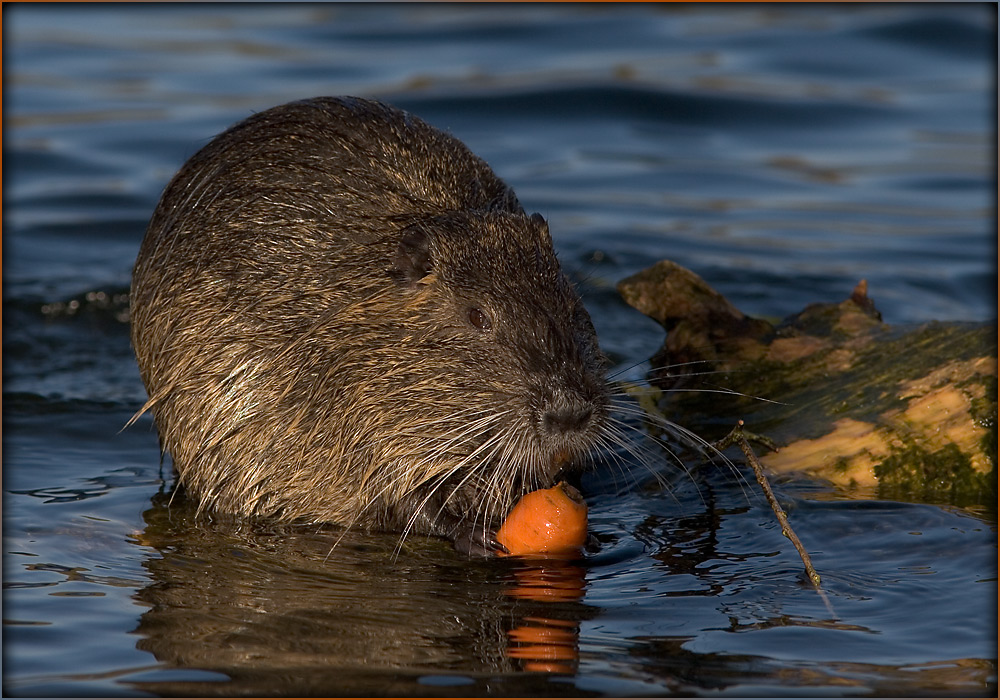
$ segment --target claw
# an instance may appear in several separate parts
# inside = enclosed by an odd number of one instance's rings
[[[503,554],[509,553],[506,547],[497,541],[495,532],[477,527],[470,527],[458,533],[453,540],[454,546],[457,551],[471,557],[488,558]]]

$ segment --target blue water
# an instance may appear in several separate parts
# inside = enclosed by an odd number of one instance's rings
[[[802,582],[801,566],[762,499],[729,472],[700,470],[690,478],[664,470],[672,489],[604,466],[586,481],[597,550],[575,565],[548,567],[462,561],[440,542],[412,542],[397,555],[393,536],[357,535],[329,551],[338,533],[215,528],[168,498],[173,479],[148,418],[120,430],[146,397],[128,344],[127,312],[120,300],[149,215],[172,172],[215,133],[256,110],[316,94],[352,94],[384,98],[459,136],[515,188],[523,205],[547,216],[563,265],[580,284],[606,352],[635,380],[662,339],[661,329],[623,304],[613,284],[664,257],[693,269],[750,314],[781,318],[815,301],[840,301],[862,277],[888,323],[996,318],[996,17],[993,5],[574,6],[570,5],[18,5],[4,5],[3,412],[3,688],[6,695],[257,694],[656,695],[996,695],[996,523],[989,511],[946,504],[853,500],[826,484],[793,477],[776,481],[777,493],[824,579],[822,596]],[[547,668],[520,639],[539,630],[562,641],[541,651],[563,658]]]

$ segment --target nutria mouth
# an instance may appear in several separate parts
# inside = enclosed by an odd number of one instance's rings
[[[310,521],[449,537],[466,551],[479,551],[521,492],[552,485],[560,474],[579,469],[607,431],[608,396],[604,363],[590,318],[559,265],[544,217],[524,212],[512,190],[459,141],[397,108],[359,98],[315,98],[268,109],[229,128],[192,157],[169,183],[153,215],[135,265],[131,292],[133,345],[164,450],[170,453],[180,481],[203,507],[244,517]]]

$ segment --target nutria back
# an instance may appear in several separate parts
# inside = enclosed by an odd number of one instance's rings
[[[448,536],[467,550],[480,550],[515,499],[585,460],[607,427],[607,398],[602,358],[590,318],[559,266],[543,217],[525,214],[511,189],[460,142],[403,111],[373,101],[351,98],[316,98],[272,108],[231,127],[190,159],[168,185],[153,215],[134,268],[131,293],[133,345],[164,450],[170,453],[182,484],[205,508],[249,518],[335,522],[371,528]]]

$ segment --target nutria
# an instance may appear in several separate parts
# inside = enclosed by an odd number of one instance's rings
[[[152,410],[163,450],[170,453],[181,484],[204,508],[245,518],[341,523],[373,529],[445,536],[467,553],[493,550],[495,528],[520,494],[553,484],[557,475],[583,462],[606,433],[608,404],[604,364],[589,315],[559,265],[544,218],[524,212],[513,191],[457,139],[394,107],[359,98],[315,98],[271,108],[234,125],[195,154],[170,182],[153,214],[135,264],[131,289],[132,341]]]

